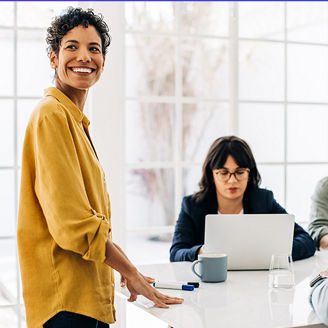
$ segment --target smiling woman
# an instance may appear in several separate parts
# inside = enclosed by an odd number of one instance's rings
[[[95,15],[91,9],[69,8],[66,14],[56,17],[48,31],[48,37],[50,64],[55,71],[55,87],[47,89],[44,97],[36,107],[31,117],[26,130],[22,159],[21,190],[17,233],[19,257],[28,327],[63,328],[104,328],[115,321],[114,296],[114,281],[113,268],[121,273],[121,285],[126,285],[130,292],[129,302],[135,301],[139,293],[154,302],[156,306],[166,308],[168,304],[182,303],[183,299],[166,296],[160,293],[149,284],[153,278],[143,276],[128,259],[120,247],[111,241],[111,228],[110,205],[104,173],[99,161],[88,130],[89,122],[83,111],[89,88],[99,80],[104,66],[106,51],[110,41],[107,26],[101,16]]]
[[[80,25],[69,31],[61,40],[61,46],[57,54],[53,51],[50,52],[50,59],[51,65],[56,71],[56,87],[64,93],[75,102],[80,99],[85,101],[86,96],[85,89],[86,91],[99,80],[105,63],[105,57],[102,52],[101,43],[101,39],[94,26],[85,27]],[[84,102],[78,105],[80,109],[84,107]],[[85,95],[85,97],[80,97],[81,93]]]

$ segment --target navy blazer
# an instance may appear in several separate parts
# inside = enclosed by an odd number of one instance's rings
[[[202,201],[197,203],[190,195],[183,198],[181,210],[176,225],[171,248],[170,249],[170,262],[181,261],[194,261],[198,255],[198,251],[204,243],[205,221],[206,214],[217,214],[218,208],[216,195],[214,192],[213,195]],[[254,188],[246,190],[243,201],[243,209],[245,214],[283,214],[287,213],[285,209],[278,204],[274,198],[272,191],[259,188]],[[310,257],[315,254],[315,246],[314,242],[310,236],[302,227],[295,223],[294,232],[292,254],[293,260],[298,260]]]

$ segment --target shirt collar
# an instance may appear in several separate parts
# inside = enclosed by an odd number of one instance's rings
[[[90,122],[86,116],[84,115],[82,111],[78,109],[78,107],[74,104],[70,98],[69,98],[62,92],[58,89],[54,87],[51,87],[44,90],[44,95],[47,96],[51,96],[55,98],[66,107],[69,112],[74,118],[77,121],[81,123],[82,121],[85,126],[89,126]]]

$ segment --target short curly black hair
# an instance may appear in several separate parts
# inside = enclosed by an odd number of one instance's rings
[[[86,28],[90,25],[95,27],[100,36],[102,43],[102,51],[103,55],[106,55],[108,46],[110,45],[111,39],[109,33],[109,29],[101,14],[96,15],[92,9],[87,9],[68,7],[66,12],[60,16],[56,16],[47,30],[47,34],[46,41],[48,45],[47,50],[48,56],[52,50],[56,55],[58,55],[61,42],[62,38],[66,35],[66,33],[75,27],[80,25]]]

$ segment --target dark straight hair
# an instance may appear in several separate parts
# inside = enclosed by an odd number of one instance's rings
[[[261,177],[258,171],[254,157],[248,144],[242,139],[235,136],[225,136],[219,138],[214,141],[209,150],[202,167],[202,176],[199,185],[200,190],[193,195],[193,197],[197,203],[216,193],[212,170],[223,168],[228,156],[231,155],[240,168],[250,168],[248,184],[245,193],[251,188],[259,185],[261,181]]]

